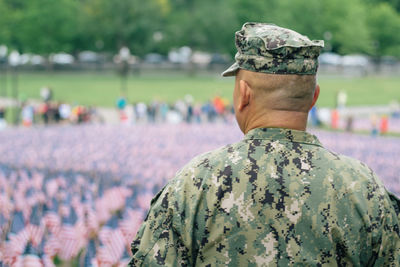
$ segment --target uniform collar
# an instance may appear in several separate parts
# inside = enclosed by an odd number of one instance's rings
[[[304,131],[300,131],[291,129],[277,128],[257,128],[251,130],[245,135],[244,139],[254,140],[255,139],[265,139],[274,141],[277,140],[291,142],[301,143],[313,145],[322,146],[322,145],[316,136],[311,134]]]

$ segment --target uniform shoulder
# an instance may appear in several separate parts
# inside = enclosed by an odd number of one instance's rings
[[[357,168],[362,169],[366,171],[372,171],[368,165],[361,161],[355,158],[341,154],[335,154],[340,158],[342,162],[353,168]]]
[[[325,148],[320,148],[325,152],[321,155],[321,158],[325,159],[326,161],[330,162],[331,167],[338,170],[339,171],[347,171],[352,170],[361,173],[372,175],[373,173],[372,169],[369,166],[363,162],[355,158],[334,152]]]
[[[198,155],[192,159],[177,172],[176,177],[179,179],[189,175],[197,174],[196,176],[201,173],[205,174],[214,172],[222,168],[231,161],[232,161],[233,155],[236,155],[240,149],[244,145],[243,141],[235,143],[226,145],[221,147],[214,150],[209,151],[202,154]],[[200,175],[200,177],[208,177],[205,175]]]
[[[200,154],[196,156],[187,163],[184,167],[196,167],[200,165],[205,162],[215,163],[224,160],[227,155],[233,151],[234,151],[236,144],[230,144],[223,146],[213,150]]]
[[[325,156],[324,164],[318,169],[319,174],[323,175],[324,179],[331,181],[335,184],[335,188],[341,192],[343,196],[350,194],[367,194],[363,196],[369,199],[374,195],[374,199],[379,199],[379,196],[387,196],[387,191],[382,181],[374,171],[366,164],[357,159],[345,155],[339,154],[329,151]]]
[[[226,163],[225,159],[231,150],[233,145],[227,145],[199,155],[190,160],[187,164],[182,167],[168,183],[164,189],[170,192],[179,207],[179,203],[184,203],[186,199],[196,199],[207,190],[206,189],[211,178],[220,173],[223,169]]]

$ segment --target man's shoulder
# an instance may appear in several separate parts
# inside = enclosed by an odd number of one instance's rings
[[[237,153],[238,148],[242,142],[238,142],[238,143],[229,144],[210,151],[200,154],[196,156],[184,166],[184,168],[188,168],[193,167],[201,169],[204,168],[214,167],[214,166],[226,161],[227,157],[228,159],[230,155]]]
[[[368,165],[361,161],[355,158],[345,155],[336,153],[329,150],[326,150],[323,157],[325,157],[324,160],[326,160],[329,168],[335,170],[339,173],[343,173],[343,172],[355,175],[355,174],[362,175],[370,177],[375,175],[372,169]]]
[[[366,164],[359,160],[355,158],[342,154],[341,154],[328,150],[330,155],[329,159],[333,159],[333,161],[332,162],[337,164],[339,168],[342,165],[347,167],[355,169],[353,168],[369,169],[369,168]]]
[[[243,163],[240,159],[243,159],[243,155],[241,158],[239,155],[244,149],[244,143],[245,142],[241,141],[236,143],[226,145],[216,149],[200,154],[196,156],[192,159],[178,171],[176,175],[175,180],[187,179],[188,176],[193,177],[195,176],[199,179],[206,179],[210,177],[214,174],[217,174],[222,171],[227,167],[234,165],[239,165]]]
[[[333,193],[336,192],[338,197],[356,197],[360,200],[362,199],[367,200],[370,202],[380,202],[384,197],[387,202],[387,191],[383,183],[376,173],[365,163],[357,159],[330,151],[326,150],[319,159],[313,174],[317,177],[321,183],[328,182],[332,184],[332,187],[325,187]]]

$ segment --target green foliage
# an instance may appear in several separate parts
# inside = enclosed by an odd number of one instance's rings
[[[366,13],[366,7],[358,0],[338,0],[334,1],[325,1],[323,7],[323,18],[317,23],[321,23],[326,32],[330,32],[332,36],[331,40],[326,40],[331,44],[333,52],[338,52],[342,54],[351,53],[369,53],[371,50],[371,42],[366,22],[367,22]]]
[[[400,0],[365,0],[368,4],[377,5],[377,4],[386,3],[393,7],[397,12],[400,12]]]
[[[121,46],[127,45],[133,53],[140,56],[150,52],[166,53],[172,48],[186,45],[199,50],[234,54],[234,33],[245,21],[254,21],[267,22],[291,28],[314,39],[326,39],[326,50],[342,54],[353,53],[365,53],[378,57],[386,55],[400,56],[399,37],[400,17],[399,19],[400,0],[333,0],[329,1],[313,0],[149,0],[28,0],[0,0],[0,42],[20,51],[47,54],[60,51],[75,52],[86,50],[117,52]]]
[[[149,0],[145,1],[137,0],[87,0],[83,5],[83,19],[85,31],[80,34],[87,34],[92,38],[89,38],[92,47],[96,42],[102,44],[105,50],[112,51],[116,51],[123,46],[127,46],[137,54],[141,55],[152,50],[153,46],[153,34],[160,26],[163,16],[163,12],[166,12],[168,8],[165,1],[159,1]]]
[[[23,52],[30,52],[46,54],[51,52],[64,51],[70,52],[73,48],[71,44],[75,36],[75,30],[77,27],[75,18],[78,6],[78,2],[73,0],[60,0],[56,1],[50,0],[36,0],[34,1],[15,2],[9,1],[3,1],[0,5],[5,5],[8,10],[9,24],[6,24],[10,34],[9,44]]]
[[[371,33],[372,40],[374,41],[374,48],[373,55],[378,56],[387,55],[400,57],[400,15],[395,11],[393,7],[386,3],[381,3],[374,7],[370,12],[368,22]]]
[[[10,43],[10,39],[11,35],[10,31],[10,27],[7,27],[5,26],[7,25],[11,26],[10,25],[12,21],[11,14],[11,13],[7,5],[2,1],[0,1],[0,43]]]
[[[235,10],[236,14],[238,20],[241,25],[248,21],[259,22],[274,23],[272,22],[279,23],[274,20],[278,17],[276,16],[279,11],[279,1],[277,0],[260,1],[254,0],[245,1],[241,0],[231,0],[233,9]]]
[[[202,50],[226,52],[227,51],[233,51],[234,45],[234,38],[233,33],[239,26],[235,19],[235,14],[227,1],[216,1],[211,4],[207,1],[203,1],[191,2],[187,2],[188,7],[184,9],[181,8],[173,12],[176,14],[171,14],[171,18],[168,22],[165,30],[167,41],[174,47],[188,45],[193,48]],[[189,7],[192,11],[188,12]]]
[[[243,23],[246,21],[259,21],[272,23],[293,29],[314,39],[322,39],[326,36],[327,50],[337,52],[342,54],[349,53],[370,53],[372,48],[367,21],[367,17],[366,6],[359,0],[339,0],[331,1],[309,0],[284,0],[252,1],[232,0],[237,16],[239,22]]]
[[[328,14],[324,14],[324,7],[325,3],[323,1],[315,0],[303,1],[305,0],[296,0],[292,1],[288,0],[280,1],[281,5],[281,10],[275,20],[282,20],[282,26],[291,28],[310,37],[312,39],[319,39],[323,38],[323,33],[328,30],[325,19]],[[279,14],[284,14],[284,16],[280,16]]]

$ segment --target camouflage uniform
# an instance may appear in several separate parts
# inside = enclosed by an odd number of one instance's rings
[[[132,244],[133,257],[130,266],[286,266],[290,265],[307,266],[400,266],[399,210],[400,204],[398,199],[386,191],[381,182],[367,166],[356,160],[336,154],[324,148],[316,137],[306,132],[279,128],[257,128],[248,132],[242,141],[196,157],[176,174],[174,178],[153,198],[148,215]],[[239,68],[268,73],[291,73],[312,74],[316,72],[318,56],[321,42],[308,40],[294,32],[271,25],[253,24],[244,24],[242,31],[236,33],[238,50],[237,61],[224,75],[234,75]],[[264,54],[264,60],[243,55],[250,46],[253,54]],[[303,54],[293,61],[298,52]],[[272,44],[278,41],[280,48]],[[283,34],[277,37],[279,29]],[[268,29],[266,34],[261,28]]]
[[[132,246],[133,255],[132,266],[284,266],[297,264],[307,266],[329,265],[384,266],[400,264],[400,243],[398,215],[391,203],[397,199],[387,193],[381,182],[369,168],[356,160],[336,154],[324,148],[315,136],[301,131],[273,128],[252,129],[241,142],[198,156],[182,169],[170,183],[153,199],[151,209]]]

